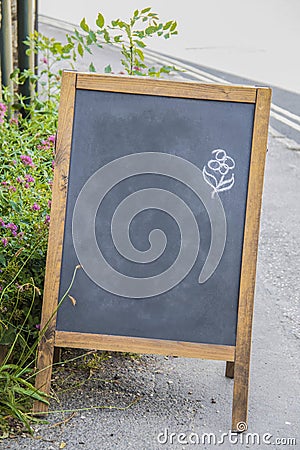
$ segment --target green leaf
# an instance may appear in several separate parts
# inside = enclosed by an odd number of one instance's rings
[[[166,39],[170,38],[170,34],[168,33],[164,35],[165,40]]]
[[[142,62],[143,60],[144,62],[144,54],[142,50],[138,48],[136,48],[135,51],[137,55],[138,55]]]
[[[89,66],[89,72],[96,72],[96,70],[92,61]]]
[[[112,71],[111,65],[109,63],[109,65],[105,67],[104,72],[107,73],[111,73]]]
[[[167,22],[166,22],[163,27],[164,30],[166,30],[171,27],[171,26],[173,22],[172,20]]]
[[[87,19],[83,18],[80,23],[80,27],[83,31],[88,32],[89,32],[90,29],[86,22],[86,20]]]
[[[146,8],[141,11],[141,14],[144,14],[150,11],[151,9],[151,7],[148,7]]]
[[[136,44],[138,46],[142,48],[145,48],[146,47],[146,43],[145,45],[144,42],[138,40],[134,40],[134,41]]]
[[[110,43],[110,36],[108,32],[106,31],[108,30],[104,30],[104,35],[103,33],[104,37],[104,38],[106,42],[106,43]]]
[[[98,13],[98,16],[96,21],[96,25],[100,28],[102,28],[104,26],[105,20],[102,14],[100,13]]]
[[[177,26],[177,22],[175,21],[174,21],[170,29],[171,32],[175,30]]]
[[[83,47],[81,43],[78,43],[77,49],[79,54],[80,54],[81,57],[83,57]]]
[[[135,18],[139,15],[139,11],[137,8],[134,12],[133,17]]]
[[[4,265],[5,267],[6,263],[6,260],[3,254],[1,252],[0,254],[0,264]]]
[[[89,32],[89,38],[94,42],[96,42],[97,38],[95,33],[91,30]]]
[[[157,31],[157,27],[153,26],[148,26],[150,27],[147,27],[145,31],[148,36],[155,33]]]
[[[122,35],[116,35],[118,36],[114,36],[114,42],[116,43],[120,43],[121,41]]]

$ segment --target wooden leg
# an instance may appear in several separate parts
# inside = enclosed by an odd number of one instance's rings
[[[226,363],[226,367],[225,376],[232,379],[234,378],[234,362],[228,361]]]
[[[62,349],[59,347],[54,347],[53,359],[53,363],[56,364],[60,363],[61,361],[61,353]]]
[[[52,367],[54,351],[54,337],[50,330],[47,330],[45,334],[42,338],[39,347],[37,363],[37,372],[35,385],[36,389],[38,389],[47,394],[49,394],[50,390],[52,371]],[[48,412],[48,405],[42,402],[35,401],[33,407],[33,412],[38,414],[39,413]]]
[[[246,363],[240,364],[236,361],[235,363],[234,380],[233,401],[232,412],[232,431],[238,432],[242,432],[247,430],[248,426],[248,396],[249,374],[249,364]]]

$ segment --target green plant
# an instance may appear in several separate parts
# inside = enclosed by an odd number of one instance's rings
[[[17,93],[9,92],[7,88],[3,88],[0,106],[0,344],[8,345],[8,352],[0,366],[0,432],[6,436],[11,417],[21,421],[30,433],[32,430],[30,424],[34,418],[29,412],[33,400],[48,401],[46,396],[34,388],[32,381],[35,375],[35,362],[37,346],[47,326],[39,332],[40,324],[41,302],[44,280],[48,233],[51,211],[51,194],[53,171],[55,164],[55,136],[57,124],[61,73],[61,62],[67,62],[69,67],[73,68],[78,54],[83,57],[84,50],[92,54],[91,46],[121,45],[122,63],[128,75],[149,76],[158,76],[176,69],[170,66],[164,66],[159,68],[147,66],[143,49],[147,46],[145,40],[156,35],[167,39],[178,32],[176,21],[160,22],[157,14],[152,12],[150,7],[140,11],[136,10],[128,23],[118,19],[105,27],[105,21],[103,15],[99,13],[96,21],[97,31],[92,31],[83,18],[80,24],[81,31],[75,30],[74,35],[68,36],[65,44],[36,32],[27,38],[28,52],[38,54],[41,62],[38,74],[27,70],[22,72],[18,69],[13,72],[11,77],[16,87],[29,79],[32,89],[31,102]],[[94,356],[90,363],[89,370],[95,370],[99,362],[98,357]],[[104,71],[108,73],[112,71],[110,64]],[[90,63],[90,70],[95,71],[94,63]]]
[[[69,287],[60,300],[55,310],[47,323],[46,323],[33,344],[29,345],[28,341],[24,340],[23,330],[26,325],[32,309],[37,291],[33,279],[31,284],[32,290],[32,301],[23,322],[19,327],[15,337],[3,362],[0,367],[0,431],[2,431],[2,436],[6,436],[9,428],[7,419],[12,418],[20,420],[30,434],[34,433],[31,427],[31,422],[42,422],[31,413],[32,401],[36,400],[48,404],[48,395],[34,387],[30,380],[36,375],[35,367],[36,357],[36,350],[40,341],[44,335],[48,328],[49,324],[72,288],[77,272],[80,268],[79,264],[74,269],[72,278]],[[18,353],[17,361],[14,364],[8,363],[20,339],[22,342],[22,351]],[[6,325],[4,322],[4,329]]]
[[[21,72],[18,67],[11,75],[12,80],[17,84],[23,84],[28,78],[32,88],[31,108],[28,110],[42,110],[46,111],[49,107],[51,112],[54,103],[56,110],[59,100],[60,88],[60,84],[62,72],[61,63],[64,62],[64,69],[69,68],[74,70],[74,63],[76,56],[73,50],[74,45],[71,43],[63,44],[54,38],[50,38],[36,31],[24,41],[28,48],[25,53],[38,55],[40,64],[34,71],[26,70]],[[22,106],[26,108],[23,101],[25,99],[21,99]],[[15,108],[18,108],[18,104],[14,104]],[[20,95],[16,98],[20,100]]]
[[[68,36],[69,45],[76,44],[76,48],[79,55],[82,57],[85,51],[92,54],[91,46],[95,45],[100,48],[105,44],[111,44],[120,45],[122,57],[121,62],[127,74],[132,75],[158,77],[162,74],[167,74],[176,69],[174,66],[148,67],[145,62],[144,50],[147,45],[144,41],[154,36],[162,37],[168,39],[172,36],[178,34],[176,21],[171,20],[164,23],[160,21],[158,14],[152,11],[151,6],[140,10],[136,9],[128,22],[118,19],[111,21],[110,25],[105,26],[105,20],[102,14],[99,12],[96,22],[97,29],[94,31],[87,23],[84,17],[80,24],[80,30],[75,30],[74,35]],[[106,74],[113,72],[110,64],[105,69]],[[92,62],[89,68],[93,73],[96,70]]]

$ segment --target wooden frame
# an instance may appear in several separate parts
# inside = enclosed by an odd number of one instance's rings
[[[271,96],[271,90],[267,88],[213,85],[184,82],[180,82],[79,73],[70,71],[63,74],[63,78],[56,150],[56,167],[54,176],[52,209],[47,260],[41,328],[47,328],[42,336],[39,348],[37,367],[36,387],[48,393],[50,388],[54,347],[70,347],[174,355],[227,361],[226,376],[234,379],[232,430],[241,431],[239,422],[247,423],[248,393],[252,324],[258,238],[265,157],[267,145],[267,136]],[[174,97],[249,103],[255,104],[255,109],[250,169],[248,187],[239,298],[236,346],[227,346],[116,336],[56,331],[56,321],[55,312],[57,307],[60,277],[67,193],[67,185],[71,147],[75,97],[76,89],[95,90]],[[47,412],[47,405],[36,401],[34,408],[35,412]]]

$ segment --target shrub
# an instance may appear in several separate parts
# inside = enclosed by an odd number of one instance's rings
[[[100,12],[96,21],[97,30],[93,31],[83,18],[79,30],[75,30],[73,35],[66,37],[67,43],[65,44],[36,32],[27,39],[28,53],[37,53],[40,59],[40,63],[38,75],[28,70],[21,72],[17,68],[11,76],[16,86],[23,83],[28,79],[33,89],[31,103],[20,95],[15,95],[4,88],[0,105],[0,344],[8,344],[8,354],[0,364],[0,432],[7,432],[10,417],[20,420],[31,432],[30,423],[32,417],[28,413],[33,398],[48,402],[42,392],[37,392],[32,385],[35,363],[35,353],[38,343],[38,338],[49,224],[51,219],[51,191],[53,172],[55,165],[55,136],[57,124],[61,71],[57,69],[57,64],[65,60],[69,68],[73,68],[78,55],[83,56],[84,50],[92,54],[92,45],[99,46],[117,44],[121,46],[122,63],[126,72],[131,75],[158,77],[176,68],[168,66],[158,67],[147,67],[143,50],[146,46],[145,40],[155,35],[168,39],[172,35],[177,34],[176,21],[160,22],[157,14],[152,12],[151,8],[134,11],[132,18],[127,23],[118,19],[105,26],[104,16]],[[110,65],[105,68],[105,72],[113,71]],[[94,63],[90,63],[90,70],[95,71]]]

